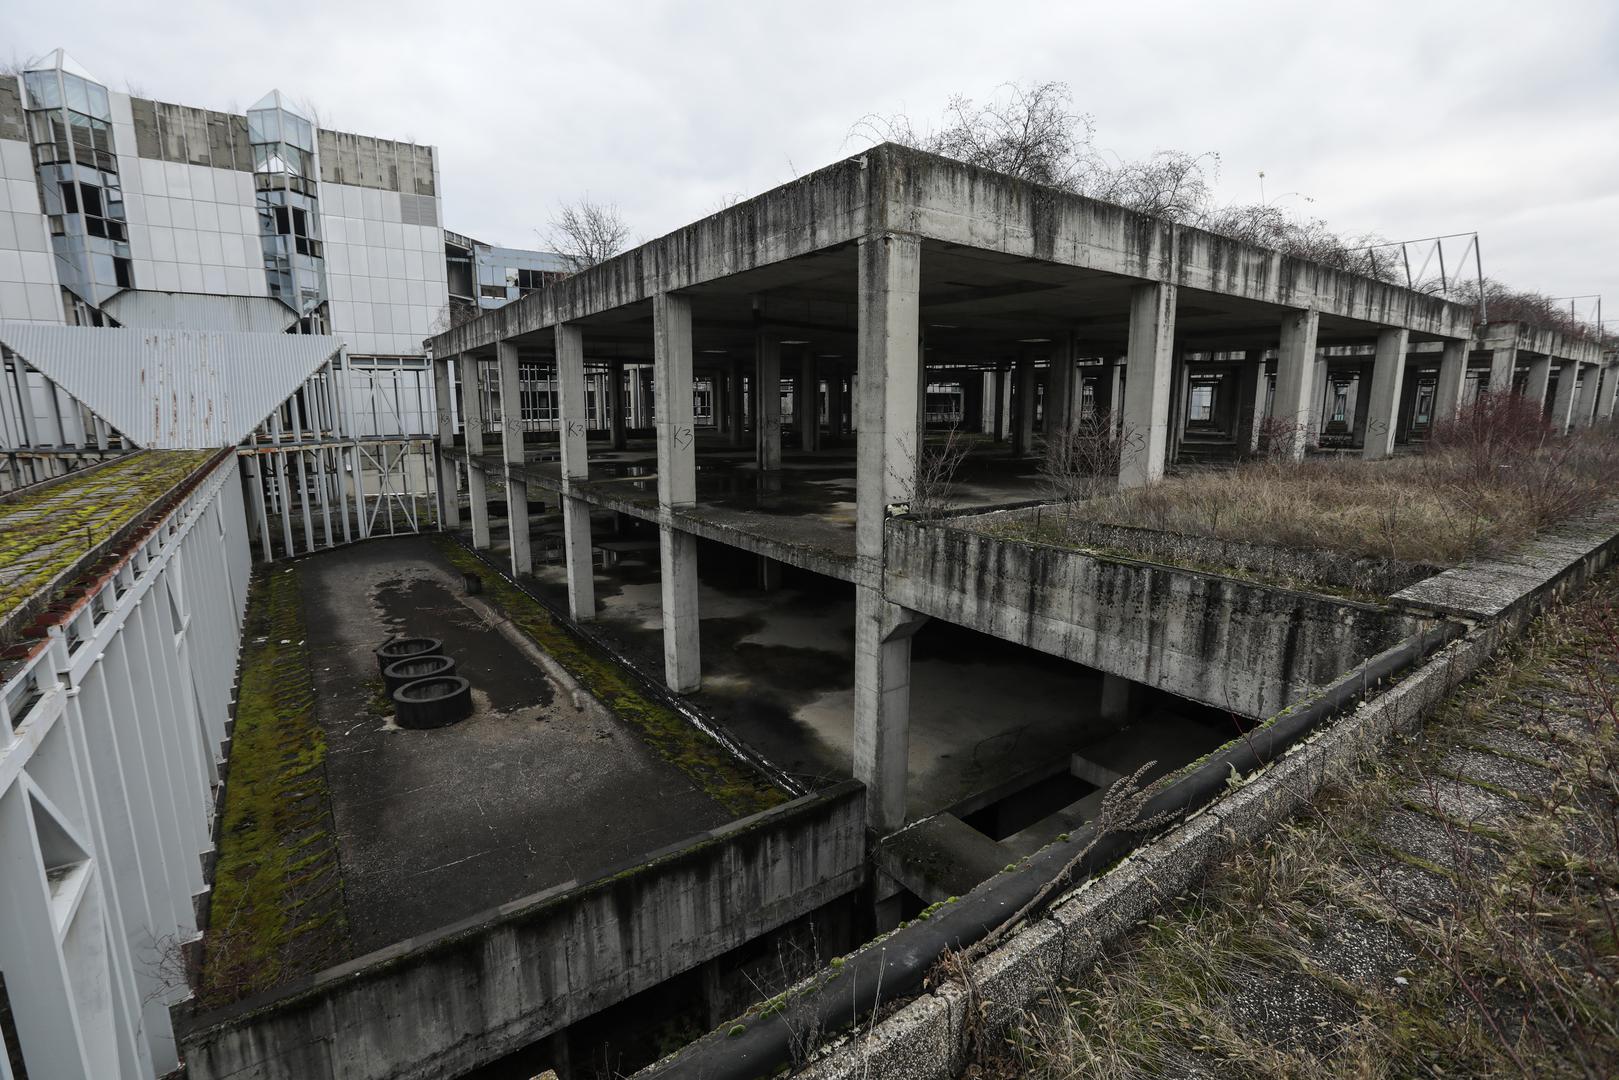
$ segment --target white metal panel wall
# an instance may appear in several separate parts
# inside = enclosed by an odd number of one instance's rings
[[[448,306],[447,272],[442,225],[406,223],[399,193],[336,183],[321,183],[319,192],[333,335],[343,339],[351,354],[422,356],[424,339],[432,332]]]
[[[217,767],[230,706],[249,575],[249,554],[237,466],[233,457],[215,468],[50,643],[0,688],[0,963],[30,1077],[118,1079],[160,1077],[179,1064],[167,1008],[188,994],[180,948],[197,934],[194,898],[204,890],[201,857],[210,846]]]
[[[40,204],[31,149],[25,141],[0,138],[0,319],[61,323],[63,319],[62,299],[46,220]]]

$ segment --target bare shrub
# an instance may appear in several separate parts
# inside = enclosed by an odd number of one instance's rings
[[[957,474],[973,443],[957,427],[951,426],[937,442],[930,443],[924,438],[918,453],[911,456],[910,463],[914,469],[915,481],[909,512],[917,517],[928,518],[942,515],[954,508],[954,487]]]
[[[1540,404],[1507,389],[1483,392],[1470,404],[1462,408],[1456,418],[1436,423],[1430,442],[1431,447],[1449,451],[1456,461],[1478,481],[1486,481],[1494,477],[1499,470],[1512,467],[1542,447],[1552,437],[1552,427],[1544,418]]]
[[[1050,498],[1071,508],[1072,504],[1114,489],[1125,450],[1133,438],[1133,430],[1116,429],[1110,416],[1104,414],[1083,418],[1072,429],[1055,432],[1046,437],[1038,472]]]

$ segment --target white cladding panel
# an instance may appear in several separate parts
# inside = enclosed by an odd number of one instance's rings
[[[61,294],[45,217],[40,206],[31,150],[25,141],[0,139],[0,319],[61,323],[63,319]]]
[[[328,336],[72,327],[0,322],[0,341],[137,445],[155,450],[236,446],[341,348],[341,342]]]
[[[323,183],[319,189],[333,334],[344,340],[352,354],[410,356],[423,354],[423,341],[446,315],[448,300],[442,224],[438,219],[439,200],[337,183]]]

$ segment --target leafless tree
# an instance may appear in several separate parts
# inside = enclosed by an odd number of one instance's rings
[[[548,247],[562,256],[576,273],[605,261],[621,252],[631,233],[630,227],[621,217],[616,205],[592,202],[587,194],[572,204],[562,204],[542,235]]]
[[[942,440],[929,444],[925,439],[913,461],[915,481],[909,512],[916,517],[927,518],[938,516],[952,509],[954,504],[952,491],[958,470],[971,449],[971,442],[959,428],[953,426],[946,431]]]

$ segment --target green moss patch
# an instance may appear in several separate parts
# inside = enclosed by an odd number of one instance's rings
[[[118,532],[148,514],[155,502],[211,459],[217,450],[191,451],[140,451],[35,493],[0,504],[0,619],[9,615],[76,562]]]
[[[494,573],[475,556],[446,536],[434,538],[442,552],[458,570],[485,577],[485,596],[588,691],[636,731],[652,750],[687,776],[701,790],[735,816],[746,816],[789,801],[786,793],[692,725],[675,710],[645,695],[631,676],[615,662],[599,654],[557,622],[539,602]]]
[[[327,741],[316,719],[315,695],[296,568],[277,568],[256,574],[250,592],[242,655],[239,699],[231,747],[198,1000],[201,1008],[213,1008],[348,958],[349,934],[341,896],[342,886],[324,767]]]

